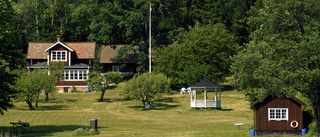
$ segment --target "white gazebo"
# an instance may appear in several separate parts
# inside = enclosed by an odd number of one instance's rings
[[[196,84],[190,87],[191,88],[190,103],[191,107],[194,108],[215,108],[220,109],[221,107],[221,90],[222,86],[216,84],[206,78],[205,78]],[[204,92],[204,96],[203,100],[201,99],[197,99],[197,91],[202,92]],[[208,97],[207,92],[211,92],[213,91],[214,93],[214,97]]]

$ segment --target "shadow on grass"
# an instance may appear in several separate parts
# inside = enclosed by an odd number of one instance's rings
[[[74,131],[79,128],[80,128],[84,127],[80,125],[44,125],[32,126],[32,123],[31,126],[26,128],[25,130],[20,128],[8,127],[0,127],[1,130],[5,132],[8,131],[16,131],[20,132],[20,136],[23,137],[27,137],[48,136],[52,136],[54,133],[68,131]]]
[[[179,102],[175,101],[173,97],[168,97],[164,98],[157,101],[162,102],[174,103],[178,103]]]
[[[79,100],[77,99],[65,99],[66,102],[77,102]]]
[[[133,106],[128,106],[128,108],[134,108],[139,109],[144,111],[151,110],[168,110],[179,106],[181,105],[172,105],[161,103],[154,103],[152,104],[152,108],[150,109],[145,109],[145,108],[142,104],[141,102],[141,105],[137,106],[139,105]]]
[[[68,105],[54,105],[52,106],[40,106],[37,108],[35,109],[38,110],[69,110],[67,109],[63,109]]]
[[[222,91],[231,91],[236,89],[234,86],[230,85],[223,85]]]
[[[130,101],[130,100],[122,98],[107,98],[103,99],[103,101],[98,100],[100,99],[96,99],[97,102],[108,102],[121,101]]]
[[[34,105],[35,110],[30,110],[28,106],[20,107],[14,107],[15,110],[26,110],[35,111],[39,111],[54,110],[69,110],[64,108],[66,108],[66,105],[59,105],[45,106],[41,106],[41,105],[40,103],[38,107],[35,107]]]

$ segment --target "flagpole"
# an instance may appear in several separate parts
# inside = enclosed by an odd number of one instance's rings
[[[151,59],[151,10],[152,12],[151,3],[150,1],[150,5],[149,10],[150,8],[149,13],[149,71],[151,74],[151,62],[152,64]]]

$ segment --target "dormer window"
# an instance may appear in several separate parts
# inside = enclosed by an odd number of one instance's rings
[[[51,61],[67,61],[67,57],[66,54],[67,56],[67,51],[57,50],[52,50],[51,53]]]

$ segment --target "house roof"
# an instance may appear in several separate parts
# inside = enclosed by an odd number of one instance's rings
[[[122,59],[124,60],[117,62],[113,59],[118,55],[118,52],[121,48],[127,46],[125,45],[103,45],[102,47],[101,45],[100,59],[100,63],[136,63],[138,58],[138,54],[136,53],[129,54],[126,59]]]
[[[57,42],[56,43],[52,42],[45,43],[39,42],[29,42],[28,44],[27,59],[47,59],[48,54],[46,51],[57,45],[61,45],[68,49],[68,50],[73,51],[75,52],[79,60],[80,59],[93,59],[95,58],[95,54],[96,44],[95,42]]]
[[[204,79],[192,86],[190,87],[193,88],[222,88],[222,86],[221,86],[217,84],[216,84],[210,80],[206,78],[204,78]]]
[[[69,47],[63,43],[61,43],[60,41],[56,43],[45,50],[47,52],[48,51],[52,48],[59,44],[71,51],[73,52],[75,50],[73,50]]]
[[[288,99],[291,99],[299,104],[303,106],[306,106],[306,104],[297,98],[293,96]],[[265,100],[263,100],[259,100],[255,101],[255,102],[251,104],[251,107],[254,107],[255,106],[263,101]],[[269,96],[265,99],[266,101],[266,99],[271,98],[273,99],[275,97]]]

